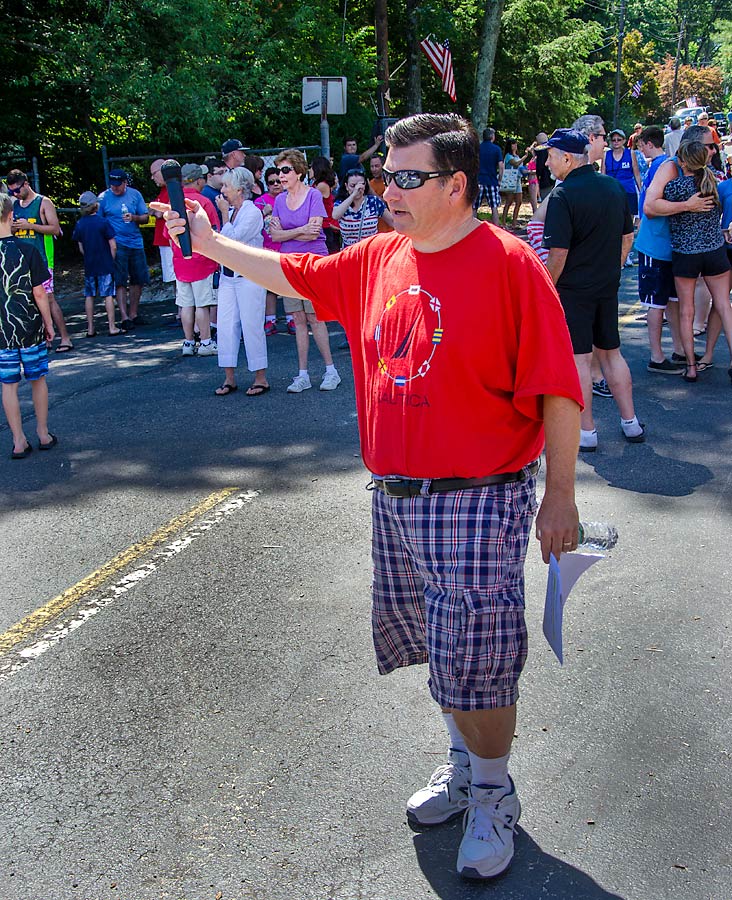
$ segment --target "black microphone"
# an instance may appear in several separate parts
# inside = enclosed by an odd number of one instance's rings
[[[185,219],[185,231],[177,236],[181,251],[184,258],[188,259],[192,258],[192,247],[190,230],[182,183],[180,164],[174,160],[168,159],[161,167],[161,173],[165,181],[168,192],[171,208],[179,213]]]

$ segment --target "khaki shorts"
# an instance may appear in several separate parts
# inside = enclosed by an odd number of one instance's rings
[[[176,279],[176,305],[183,308],[198,307],[205,307],[217,305],[217,299],[213,287],[213,274],[204,279],[190,283],[181,281]]]
[[[306,313],[315,315],[315,310],[311,301],[306,299],[294,298],[283,296],[283,305],[286,314],[291,314],[298,311],[303,311]]]

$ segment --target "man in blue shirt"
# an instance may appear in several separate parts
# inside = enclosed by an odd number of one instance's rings
[[[499,227],[500,192],[499,187],[504,168],[502,152],[495,142],[495,129],[486,127],[483,132],[483,139],[479,148],[479,171],[478,178],[479,190],[474,206],[476,212],[483,201],[491,207],[493,225]]]
[[[143,285],[149,283],[149,273],[140,226],[148,223],[149,211],[139,191],[128,186],[128,175],[122,169],[111,170],[109,178],[110,187],[100,195],[99,212],[102,217],[109,219],[114,230],[117,248],[115,268],[116,298],[121,317],[121,327],[125,332],[145,323],[138,314],[139,303]],[[127,300],[127,288],[129,280],[129,308]]]
[[[641,131],[637,147],[651,163],[642,184],[639,202],[640,224],[634,247],[638,252],[638,290],[641,305],[646,308],[647,330],[651,356],[647,366],[648,371],[663,374],[682,374],[685,358],[679,335],[679,310],[671,264],[672,256],[668,216],[650,218],[644,215],[645,194],[658,170],[667,159],[664,149],[664,132],[659,126],[648,126]],[[661,343],[664,313],[670,327],[674,348],[671,360],[666,358]]]

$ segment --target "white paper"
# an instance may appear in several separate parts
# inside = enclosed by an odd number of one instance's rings
[[[544,635],[559,661],[563,666],[563,647],[562,630],[564,606],[571,590],[581,575],[591,566],[598,561],[605,558],[605,554],[595,553],[562,553],[559,563],[552,553],[550,556],[543,624]]]

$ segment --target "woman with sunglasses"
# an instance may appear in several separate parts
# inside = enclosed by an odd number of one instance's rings
[[[254,205],[263,213],[264,225],[262,233],[263,237],[263,248],[279,253],[280,245],[272,240],[269,233],[269,225],[276,197],[283,192],[280,182],[280,172],[275,166],[267,168],[264,173],[265,191],[261,196],[253,198]],[[276,305],[277,297],[272,291],[267,291],[265,318],[265,333],[268,337],[278,334],[276,324]],[[288,332],[295,335],[295,327],[290,314],[287,318]]]
[[[299,150],[289,149],[280,153],[274,161],[280,172],[280,183],[285,192],[276,197],[270,224],[270,238],[281,244],[280,253],[312,253],[322,256],[329,255],[322,226],[327,214],[320,191],[305,184],[308,167],[307,159]],[[325,364],[326,370],[319,389],[325,391],[334,390],[342,381],[333,363],[327,326],[317,318],[311,301],[283,296],[285,312],[292,314],[295,324],[299,371],[287,389],[288,393],[300,393],[312,387],[308,371],[309,326]]]
[[[351,169],[346,174],[346,180],[340,187],[336,195],[333,216],[339,223],[344,248],[377,233],[379,220],[383,219],[386,224],[393,228],[393,220],[387,206],[381,198],[372,193],[364,172],[360,169]]]
[[[635,219],[638,215],[638,196],[641,185],[641,178],[637,159],[633,150],[625,145],[625,133],[620,128],[610,132],[610,147],[605,153],[601,161],[601,172],[617,180],[626,192],[631,214]]]

